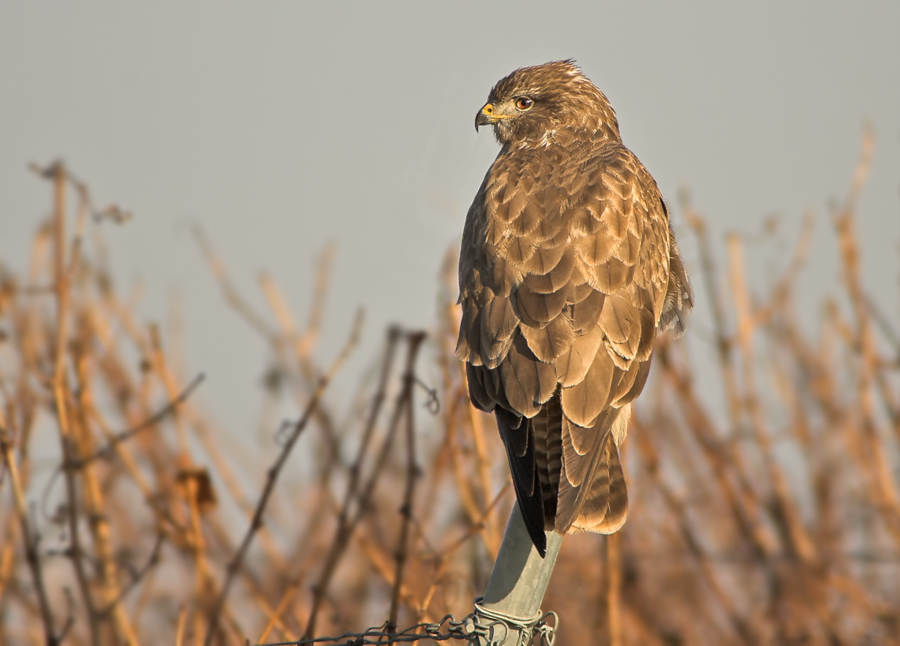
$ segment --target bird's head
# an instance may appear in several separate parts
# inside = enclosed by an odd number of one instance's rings
[[[619,139],[618,124],[613,110],[605,96],[581,71],[570,59],[519,69],[499,81],[490,92],[487,103],[476,114],[475,127],[492,124],[496,136],[501,145],[534,143],[542,141],[555,130],[566,127],[575,127],[602,132],[612,139]]]

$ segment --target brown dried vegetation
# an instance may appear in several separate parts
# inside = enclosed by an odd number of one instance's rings
[[[216,426],[193,391],[203,378],[179,373],[180,358],[166,349],[160,329],[135,320],[132,301],[117,294],[103,261],[82,254],[82,235],[92,218],[126,219],[119,209],[94,210],[88,191],[60,164],[40,171],[53,184],[54,215],[35,237],[31,267],[22,275],[0,270],[0,644],[234,644],[288,641],[386,623],[389,629],[469,613],[472,599],[483,591],[513,500],[503,453],[492,420],[469,406],[462,368],[452,354],[458,322],[452,280],[444,287],[438,321],[430,335],[390,329],[379,371],[340,407],[328,406],[322,396],[353,346],[361,323],[357,321],[344,349],[329,367],[314,361],[328,276],[328,255],[323,261],[309,324],[301,331],[270,278],[260,282],[271,312],[253,312],[229,281],[225,266],[201,237],[201,247],[232,308],[269,342],[276,361],[265,397],[293,397],[298,419],[265,437],[259,460]],[[687,204],[683,211],[700,244],[694,286],[711,311],[715,364],[698,367],[683,344],[662,343],[657,349],[653,376],[637,407],[626,451],[632,512],[623,532],[609,538],[578,534],[566,538],[544,606],[561,615],[557,644],[900,644],[900,412],[897,333],[867,298],[861,279],[853,210],[869,164],[865,153],[850,195],[835,221],[844,272],[840,305],[828,303],[813,336],[798,324],[794,292],[809,238],[801,236],[793,263],[765,300],[754,297],[746,285],[741,238],[728,238],[728,269],[718,270],[703,221]],[[714,373],[725,394],[724,406],[699,388],[694,375]]]

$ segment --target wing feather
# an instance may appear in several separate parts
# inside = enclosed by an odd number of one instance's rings
[[[522,283],[530,290],[536,293],[543,294],[552,294],[564,289],[568,284],[573,272],[575,263],[574,258],[572,253],[564,253],[553,267],[545,273],[533,273],[525,276]]]
[[[554,366],[538,361],[520,332],[516,332],[505,361],[501,364],[500,369],[505,393],[509,403],[517,413],[530,418],[537,414],[541,404],[545,403],[552,395],[556,387],[556,376]]]
[[[530,273],[543,275],[553,270],[559,263],[566,251],[566,245],[560,245],[552,247],[541,245],[536,245],[535,253],[528,260],[521,263],[523,270]]]
[[[619,294],[614,294],[605,298],[600,317],[600,325],[613,348],[619,355],[629,360],[635,358],[641,339],[641,321],[639,311],[628,299]]]
[[[567,302],[574,287],[568,283],[558,291],[546,294],[535,292],[523,283],[516,288],[514,295],[516,312],[522,321],[533,321],[538,326],[548,323],[559,316]]]
[[[540,362],[550,363],[571,350],[575,334],[569,321],[564,316],[559,316],[542,328],[523,325],[520,330],[526,341],[529,348]]]
[[[558,380],[563,387],[569,387],[582,382],[593,362],[603,337],[603,331],[596,323],[587,333],[575,337],[567,351],[559,357],[555,363]]]
[[[615,367],[607,353],[597,352],[591,365],[581,381],[571,386],[562,389],[561,397],[563,413],[566,417],[577,425],[583,427],[591,427],[599,415],[608,404],[613,374]]]
[[[480,354],[483,364],[490,368],[496,368],[507,353],[512,340],[512,336],[519,323],[509,299],[502,296],[496,296],[488,301],[480,311],[480,331],[478,335],[481,343]]]
[[[600,314],[604,306],[605,296],[602,292],[596,291],[588,286],[589,294],[586,298],[571,305],[570,310],[573,326],[575,330],[585,334],[595,327],[600,318]]]

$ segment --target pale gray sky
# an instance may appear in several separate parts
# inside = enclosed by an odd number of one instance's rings
[[[298,316],[305,316],[315,257],[328,241],[338,246],[323,359],[342,343],[357,305],[368,310],[363,362],[372,360],[388,322],[425,327],[433,321],[439,268],[446,249],[458,241],[466,209],[498,148],[489,133],[473,131],[473,117],[495,81],[517,67],[573,56],[618,111],[624,139],[650,170],[673,206],[678,186],[689,186],[696,206],[711,219],[716,242],[729,230],[757,231],[766,215],[781,214],[793,233],[806,209],[820,215],[812,287],[824,290],[837,279],[829,233],[828,203],[844,195],[858,157],[863,122],[870,121],[878,138],[873,173],[860,213],[869,276],[881,270],[886,309],[896,316],[900,206],[900,2],[563,2],[521,2],[316,4],[302,2],[2,3],[0,19],[0,261],[21,269],[31,235],[50,204],[48,187],[26,171],[26,164],[61,158],[90,185],[98,204],[118,203],[136,215],[125,227],[103,226],[122,288],[139,277],[148,288],[140,319],[165,320],[167,300],[177,291],[185,304],[189,369],[208,373],[202,401],[237,432],[254,422],[265,355],[263,344],[225,305],[188,232],[193,222],[202,225],[243,289],[260,305],[254,276],[264,268],[278,280]],[[695,331],[706,326],[703,302],[699,303]],[[690,266],[696,266],[694,245],[683,246]],[[755,257],[777,258],[770,249]]]

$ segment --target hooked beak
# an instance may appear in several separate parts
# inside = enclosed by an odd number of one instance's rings
[[[492,103],[487,103],[477,113],[475,121],[475,128],[477,133],[480,126],[489,125],[493,125],[498,119],[495,114],[496,110]]]

